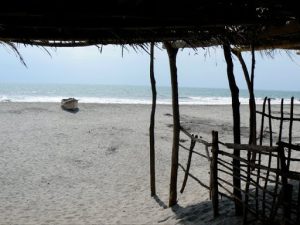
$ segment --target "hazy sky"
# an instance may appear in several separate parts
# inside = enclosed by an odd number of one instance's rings
[[[149,55],[142,51],[136,52],[129,47],[129,51],[125,50],[123,55],[120,47],[108,46],[104,46],[101,54],[96,47],[72,48],[48,49],[52,56],[49,56],[43,49],[35,47],[26,47],[20,46],[19,50],[23,56],[28,66],[28,69],[22,65],[12,51],[7,48],[2,46],[0,50],[0,82],[5,83],[10,82],[17,83],[65,83],[88,84],[149,85]],[[190,49],[180,50],[178,54],[178,61],[179,85],[186,87],[228,88],[228,84],[226,72],[226,66],[222,49],[218,48],[216,49],[205,50],[199,49],[197,53]],[[300,57],[293,52],[293,60],[285,53],[277,53],[273,59],[269,57],[260,55],[258,52],[257,57],[255,84],[256,89],[287,90],[294,90],[298,92],[300,84]],[[166,51],[155,48],[155,73],[158,86],[170,86],[168,58]],[[246,89],[246,84],[238,61],[234,60],[235,64],[235,73],[238,84],[241,89]],[[245,61],[250,62],[249,54],[245,54]]]

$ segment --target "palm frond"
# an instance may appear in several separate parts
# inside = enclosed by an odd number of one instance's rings
[[[27,68],[27,65],[21,53],[20,53],[16,44],[12,42],[6,41],[0,41],[0,44],[6,47],[8,46],[13,52],[14,53],[16,57],[18,57],[20,62]]]

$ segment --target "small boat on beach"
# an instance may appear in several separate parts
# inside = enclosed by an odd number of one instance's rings
[[[68,110],[73,111],[78,110],[78,100],[74,98],[70,98],[66,99],[62,99],[61,102],[61,106],[64,110]]]

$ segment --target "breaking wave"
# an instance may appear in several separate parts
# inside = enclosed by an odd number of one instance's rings
[[[89,103],[112,104],[151,104],[152,101],[151,98],[124,98],[92,97],[78,97],[74,96],[82,103]],[[188,97],[183,97],[179,98],[180,104],[185,105],[231,105],[231,97],[213,97],[193,96]],[[51,102],[55,103],[56,102],[60,102],[62,98],[75,97],[73,96],[30,96],[26,95],[20,96],[8,96],[2,95],[4,96],[0,96],[0,102]],[[157,104],[164,104],[168,105],[172,103],[170,98],[157,98]],[[249,99],[244,97],[240,97],[240,104],[248,104]],[[272,98],[272,104],[280,104],[281,98]],[[263,104],[263,98],[256,98],[256,104]],[[294,102],[296,104],[300,104],[300,99],[295,99]],[[284,103],[288,103],[291,101],[287,98]]]

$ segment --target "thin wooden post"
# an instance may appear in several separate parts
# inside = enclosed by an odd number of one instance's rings
[[[155,125],[155,120],[156,102],[156,98],[157,94],[156,89],[156,83],[154,73],[154,44],[152,41],[150,48],[150,77],[152,93],[152,106],[150,120],[150,125],[149,129],[150,137],[150,176],[151,196],[157,195],[156,194],[155,173],[155,131],[154,133]]]
[[[291,98],[290,112],[290,116],[289,133],[289,145],[293,144],[292,143],[292,139],[293,123],[293,115],[294,111],[293,113],[294,107],[294,97]],[[291,150],[292,152],[291,147],[288,147],[288,151],[287,164],[287,168],[289,171],[290,166]]]
[[[173,121],[173,144],[172,148],[171,171],[170,185],[169,202],[169,207],[173,206],[177,204],[177,186],[178,164],[178,153],[179,149],[180,131],[180,116],[179,111],[178,92],[177,71],[176,62],[176,58],[178,51],[178,49],[172,47],[172,46],[169,42],[165,42],[164,44],[167,50],[168,55],[169,59],[171,79],[172,91],[172,99]]]
[[[251,165],[250,167],[251,161],[251,153],[248,149],[247,156],[247,176],[246,180],[245,195],[244,205],[243,218],[243,225],[246,225],[247,221],[248,209],[249,193],[249,191],[251,180]],[[259,185],[258,183],[257,185]]]
[[[291,184],[287,184],[286,189],[284,191],[284,216],[287,222],[284,224],[288,225],[292,223],[289,222],[291,218],[292,207],[291,205],[293,190],[293,185]]]
[[[260,138],[259,145],[262,146],[264,135],[264,124],[265,112],[267,97],[265,97],[263,102],[262,115],[261,121]],[[258,216],[259,208],[259,191],[257,186],[256,189],[256,210]],[[257,172],[257,176],[256,183],[259,184],[260,180],[260,167],[259,167],[258,166]],[[258,163],[256,163],[260,166],[261,165],[261,154],[259,151],[258,156]]]
[[[273,199],[270,215],[270,220],[272,223],[275,217],[277,212],[276,201],[277,199],[278,201],[278,193],[279,177],[280,175],[277,171],[276,175],[274,191]],[[277,169],[280,169],[280,158],[278,153],[277,156]]]
[[[215,218],[219,215],[218,202],[218,192],[219,194],[218,187],[218,154],[219,150],[218,143],[218,132],[216,131],[212,131],[212,160],[210,166],[210,181],[211,181],[210,185],[212,201],[213,206],[213,210],[214,218]]]
[[[269,178],[270,170],[269,170],[271,166],[272,160],[272,155],[270,151],[268,158],[268,164],[267,168],[268,168],[266,172],[265,182],[263,191],[262,206],[262,210],[263,218],[265,218],[266,206],[265,208],[266,202],[266,190],[267,192]],[[273,137],[272,124],[272,120],[271,115],[272,117],[271,105],[271,101],[269,97],[268,102],[268,115],[269,123],[270,141],[270,145],[272,148],[273,142]]]
[[[193,150],[195,146],[196,141],[192,139],[194,138],[191,138],[190,149],[187,163],[186,170],[182,186],[180,192],[181,193],[183,193],[184,190],[186,185],[189,174],[190,167],[191,163]],[[196,138],[198,138],[197,134],[195,137]],[[191,136],[194,137],[194,135]]]
[[[262,114],[261,123],[260,136],[259,141],[259,145],[262,146],[264,137],[264,126],[265,112],[267,97],[265,97],[263,103]]]
[[[281,102],[281,107],[280,111],[281,111],[280,123],[279,134],[278,138],[278,142],[280,142],[282,138],[283,121],[284,113],[283,108],[284,104],[284,100],[282,97]]]
[[[233,130],[234,142],[235,144],[239,144],[241,143],[240,138],[240,109],[239,94],[239,90],[236,84],[233,69],[233,64],[231,55],[231,51],[230,44],[229,45],[228,43],[223,45],[224,54],[227,65],[227,73],[232,99],[233,122]],[[241,188],[240,173],[240,161],[236,159],[233,159],[233,175],[234,173],[233,180],[234,189],[233,191],[235,202],[235,209],[236,215],[241,215],[243,211],[242,208],[241,202],[242,202]],[[236,149],[234,149],[234,154],[236,157],[240,157],[240,150]]]
[[[280,174],[278,173],[277,172],[275,182],[274,193],[272,205],[270,216],[270,220],[271,222],[273,221],[275,217],[277,212],[276,201],[277,199],[278,201],[278,186],[279,178]],[[282,97],[281,101],[280,114],[281,114],[280,121],[279,134],[278,139],[278,143],[280,143],[282,138],[283,122],[284,113],[283,109],[284,105],[284,100]],[[277,159],[277,169],[281,168],[280,167],[280,155],[278,152]]]
[[[273,144],[273,138],[272,123],[272,117],[271,104],[271,100],[269,97],[268,102],[268,113],[269,125],[270,141],[270,145],[272,148]]]
[[[300,181],[298,184],[298,201],[297,205],[298,203],[297,208],[297,212],[296,223],[299,224],[300,224]]]
[[[290,218],[291,209],[290,208],[290,203],[292,199],[292,195],[293,187],[292,185],[288,184],[288,180],[287,177],[289,170],[286,163],[286,158],[284,153],[284,149],[283,147],[279,145],[279,154],[281,167],[282,177],[282,194],[283,212],[284,216],[282,224],[287,225],[285,224],[290,224],[285,220],[289,220]]]

